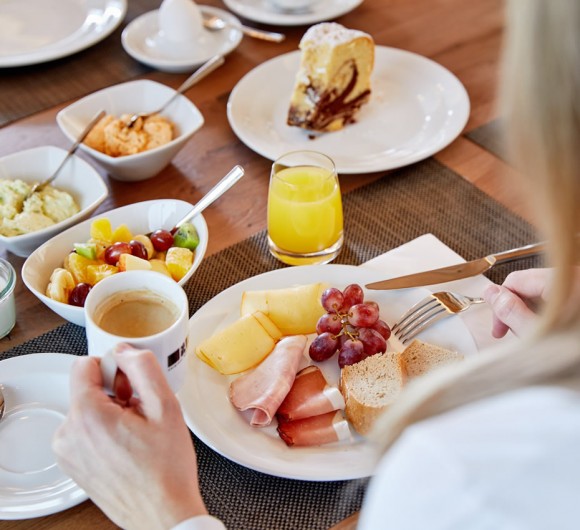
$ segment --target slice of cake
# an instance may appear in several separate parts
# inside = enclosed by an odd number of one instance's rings
[[[464,359],[463,355],[453,351],[431,344],[416,339],[401,353],[407,374],[410,378],[419,376],[431,371],[435,368],[460,361]]]
[[[405,381],[405,374],[400,353],[384,353],[370,356],[359,362],[345,367],[341,371],[340,388],[345,401],[345,414],[347,418],[358,433],[364,435],[370,431],[377,417],[391,405],[399,396]]]
[[[302,52],[300,65],[291,99],[287,122],[290,126],[296,126],[314,131],[336,131],[355,121],[355,117],[361,106],[369,100],[371,92],[370,79],[374,63],[374,43],[371,36],[361,31],[348,29],[338,23],[322,23],[310,27],[304,35],[299,46]]]

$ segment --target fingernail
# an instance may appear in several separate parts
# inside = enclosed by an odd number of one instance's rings
[[[492,284],[487,287],[484,291],[483,296],[489,303],[493,303],[501,291],[500,287],[498,285]]]

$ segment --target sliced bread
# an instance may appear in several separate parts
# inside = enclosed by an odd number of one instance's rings
[[[463,355],[453,351],[415,339],[401,354],[405,369],[409,378],[416,377],[431,371],[436,368],[463,360]]]
[[[345,402],[345,414],[347,418],[358,433],[364,435],[368,433],[372,427],[376,418],[396,400],[400,393],[405,381],[405,373],[400,353],[384,353],[370,356],[355,364],[344,367],[341,371],[340,386]]]

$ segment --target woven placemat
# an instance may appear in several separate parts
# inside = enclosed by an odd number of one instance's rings
[[[46,63],[31,66],[0,69],[0,126],[95,91],[133,78],[151,70],[133,59],[122,49],[121,34],[126,25],[139,15],[159,7],[160,0],[130,0],[126,17],[121,25],[110,35],[102,41],[83,51],[68,57]]]
[[[345,222],[345,245],[336,263],[357,265],[429,231],[468,260],[497,251],[534,242],[535,235],[532,227],[450,170],[431,159],[389,174],[380,180],[347,194],[344,198]],[[272,477],[240,466],[220,456],[194,437],[198,453],[201,488],[210,512],[221,518],[230,529],[326,529],[360,508],[367,481],[307,482]],[[186,286],[192,313],[224,289],[247,278],[282,266],[268,254],[266,234],[262,232],[205,259],[193,278]],[[86,351],[84,329],[72,324],[67,324],[0,355],[0,359],[25,354],[47,351],[81,354]],[[510,270],[540,265],[537,258],[494,267],[489,277],[498,283]]]
[[[501,119],[497,119],[489,123],[479,127],[465,134],[466,137],[503,160],[509,163],[506,144],[503,131],[503,123]]]

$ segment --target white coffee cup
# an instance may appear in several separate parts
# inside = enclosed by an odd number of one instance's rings
[[[111,392],[117,368],[112,352],[119,343],[126,343],[136,348],[150,350],[154,353],[173,391],[177,392],[185,379],[189,310],[187,297],[181,286],[171,278],[160,273],[151,271],[126,271],[109,277],[96,284],[89,293],[85,301],[86,331],[89,355],[100,357],[105,389]]]

